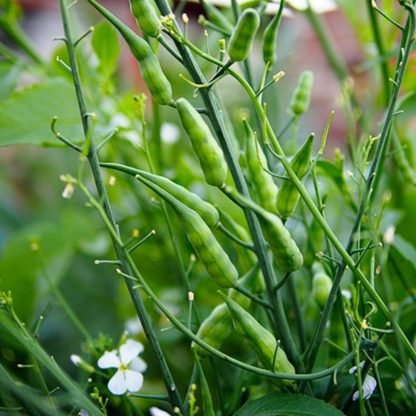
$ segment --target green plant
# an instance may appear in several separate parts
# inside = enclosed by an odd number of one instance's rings
[[[334,112],[327,117],[313,99],[321,79],[308,70],[301,72],[297,86],[290,87],[298,71],[289,61],[302,46],[284,44],[294,32],[281,23],[286,6],[294,9],[291,1],[282,1],[278,7],[262,1],[231,2],[231,9],[221,9],[208,0],[199,2],[205,15],[199,18],[202,31],[185,12],[186,2],[130,1],[131,12],[141,30],[141,36],[95,0],[74,4],[60,0],[64,36],[52,62],[40,58],[19,25],[19,9],[13,0],[2,1],[0,26],[10,43],[0,43],[0,96],[0,145],[17,154],[40,196],[22,193],[28,206],[37,206],[25,223],[15,215],[8,196],[0,204],[6,219],[0,230],[4,250],[0,258],[0,407],[0,411],[25,414],[145,414],[156,406],[178,415],[320,414],[383,415],[411,412],[416,406],[414,370],[416,240],[409,230],[416,220],[412,144],[414,111],[413,49],[416,9],[415,1],[367,2],[368,17],[356,17],[357,1],[337,3],[362,44],[373,42],[377,53],[365,55],[361,67],[371,94],[361,94],[323,21],[309,2],[303,13],[310,23],[339,87],[337,117],[344,120],[346,141],[333,157],[326,145],[336,137],[331,128]],[[138,64],[141,78],[150,92],[148,99],[120,81],[118,34]],[[75,39],[71,15],[79,10],[95,10],[94,21],[104,20]],[[5,171],[0,186],[6,196],[17,194],[19,182]],[[122,322],[136,315],[142,332],[123,333]],[[50,178],[54,175],[65,183],[61,202],[57,185]],[[33,154],[33,149],[16,145],[56,146]],[[30,74],[37,81],[26,89],[20,84]],[[254,57],[262,51],[264,63],[254,65]],[[320,137],[319,148],[314,149],[314,136]],[[9,45],[13,44],[24,53],[21,57]],[[323,134],[311,133],[310,123]],[[298,147],[299,138],[308,138]]]

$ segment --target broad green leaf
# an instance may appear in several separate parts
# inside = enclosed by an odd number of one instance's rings
[[[12,237],[8,239],[0,256],[0,291],[11,291],[16,311],[22,320],[29,321],[32,315],[38,299],[42,294],[51,292],[46,277],[56,285],[62,279],[71,263],[73,253],[78,246],[87,239],[92,239],[96,231],[93,222],[86,215],[74,210],[63,210],[60,218],[56,220],[44,221],[33,223],[15,232]]]
[[[234,416],[313,416],[341,416],[344,414],[339,410],[325,402],[311,397],[297,394],[286,394],[272,393],[255,400],[247,402],[241,409],[234,414]]]
[[[73,86],[67,81],[61,78],[53,78],[48,80],[19,91],[0,103],[0,146],[9,146],[19,144],[29,144],[41,146],[50,145],[59,145],[60,143],[52,134],[50,126],[54,116],[58,116],[57,128],[59,132],[68,138],[76,142],[80,141],[82,134],[76,98]]]
[[[110,77],[114,72],[116,70],[120,51],[120,47],[116,31],[108,22],[104,21],[95,26],[92,38],[92,47],[99,60],[99,65],[98,69],[104,77]]]

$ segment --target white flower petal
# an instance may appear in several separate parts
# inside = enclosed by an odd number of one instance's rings
[[[79,413],[77,414],[80,416],[89,416],[89,412],[85,409],[81,409]]]
[[[139,342],[135,341],[131,339],[127,339],[125,343],[121,346],[119,350],[121,362],[126,365],[128,364],[144,350],[144,349],[143,345]]]
[[[136,392],[140,390],[143,384],[143,375],[140,373],[135,371],[127,370],[124,373],[125,381],[125,385],[128,391],[131,392]]]
[[[136,357],[129,363],[128,368],[131,370],[138,372],[142,372],[146,371],[147,367],[147,365],[144,360],[143,361],[140,357]]]
[[[140,321],[136,316],[135,318],[131,318],[126,321],[124,327],[127,332],[131,335],[136,335],[143,331],[143,329],[142,325]]]
[[[75,354],[72,354],[70,357],[71,362],[76,366],[79,366],[82,360],[80,356]]]
[[[117,355],[115,350],[110,352],[106,351],[103,355],[98,361],[97,363],[99,368],[105,369],[108,368],[119,368],[121,364],[121,362]]]
[[[317,13],[325,13],[337,9],[337,4],[332,0],[309,0],[311,8]],[[308,7],[308,0],[287,0],[287,3],[294,8],[300,10],[304,10]]]
[[[178,141],[178,140],[180,136],[180,131],[177,125],[171,123],[166,122],[162,124],[161,129],[161,137],[163,142],[167,144],[172,144]]]
[[[377,385],[377,382],[375,378],[370,375],[366,375],[362,388],[363,392],[363,399],[367,400],[371,397],[375,390]],[[357,390],[353,395],[353,401],[355,401],[359,399],[359,393]]]
[[[124,372],[119,370],[114,375],[109,381],[107,386],[110,392],[115,395],[123,395],[127,390],[126,380],[125,377]]]
[[[170,416],[170,414],[165,411],[160,409],[156,407],[151,407],[149,410],[151,416]]]

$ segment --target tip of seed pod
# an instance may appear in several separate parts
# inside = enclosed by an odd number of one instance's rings
[[[121,269],[117,268],[116,271],[116,273],[121,274],[122,274],[122,273]]]

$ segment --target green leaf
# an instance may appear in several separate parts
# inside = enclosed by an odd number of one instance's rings
[[[16,312],[23,321],[28,322],[33,318],[33,312],[40,297],[51,292],[46,277],[55,284],[59,284],[60,279],[65,275],[72,261],[74,252],[83,241],[93,238],[96,233],[94,222],[79,211],[65,209],[61,212],[61,216],[58,220],[42,221],[31,224],[18,230],[8,239],[0,256],[0,291],[11,291]]]
[[[72,85],[67,81],[61,78],[52,78],[42,83],[31,86],[12,95],[0,103],[0,146],[9,146],[19,144],[29,144],[41,146],[50,145],[59,145],[60,143],[52,134],[50,126],[54,116],[58,116],[57,128],[60,133],[75,142],[79,142],[82,135],[79,113],[75,93]]]
[[[416,268],[416,263],[415,265],[416,257],[416,248],[403,238],[399,235],[396,235],[394,238],[393,246],[400,254],[400,255]]]
[[[117,67],[120,51],[120,47],[116,31],[108,22],[104,21],[95,26],[92,38],[92,47],[99,60],[99,64],[98,71],[105,77],[109,77],[113,74]]]
[[[343,416],[342,412],[334,407],[323,401],[306,396],[297,394],[286,394],[272,393],[255,400],[249,401],[239,410],[233,415],[236,416],[315,416]]]
[[[19,76],[22,70],[22,65],[19,63],[7,61],[5,62],[0,62],[0,99],[5,99],[11,94],[15,87]]]

